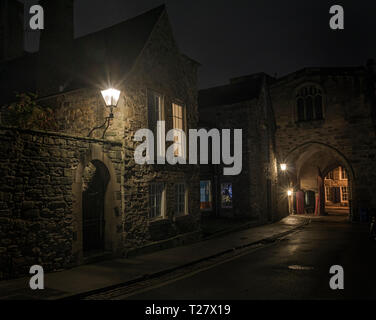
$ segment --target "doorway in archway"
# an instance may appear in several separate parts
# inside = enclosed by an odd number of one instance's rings
[[[86,256],[104,251],[105,247],[105,222],[106,224],[105,215],[105,196],[110,176],[107,168],[101,161],[93,160],[88,164],[84,170],[83,175],[82,206],[83,246],[83,251]]]
[[[332,170],[326,175],[324,180],[325,192],[325,207],[328,214],[336,215],[345,214],[349,214],[349,187],[348,174],[346,169],[342,166],[338,166]]]
[[[353,203],[352,191],[353,191],[354,176],[352,168],[350,164],[344,156],[336,149],[326,144],[314,142],[310,142],[302,145],[294,149],[287,158],[290,168],[288,172],[290,181],[295,192],[294,196],[294,212],[300,214],[312,214],[316,215],[337,214],[350,215],[352,219],[353,211],[352,207]]]

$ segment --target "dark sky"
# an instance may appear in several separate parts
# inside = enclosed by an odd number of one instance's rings
[[[202,63],[199,82],[201,88],[225,84],[229,78],[263,71],[272,75],[276,74],[280,76],[304,67],[319,66],[362,65],[371,57],[376,57],[376,0],[346,0],[342,1],[310,0],[171,0],[164,1],[153,0],[76,0],[75,15],[76,36],[80,36],[127,19],[166,2],[176,39],[182,52]],[[343,5],[345,12],[345,30],[334,31],[329,28],[329,7],[335,4]]]

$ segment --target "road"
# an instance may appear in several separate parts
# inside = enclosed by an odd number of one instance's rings
[[[270,299],[376,299],[376,242],[368,240],[367,225],[361,224],[349,224],[344,216],[333,216],[316,219],[312,219],[311,223],[304,228],[289,235],[280,241],[250,251],[229,261],[216,264],[201,271],[144,289],[140,292],[117,298],[135,300],[152,300],[217,299],[221,300]],[[332,265],[341,265],[344,270],[344,290],[331,290],[329,286],[330,275],[329,270]]]

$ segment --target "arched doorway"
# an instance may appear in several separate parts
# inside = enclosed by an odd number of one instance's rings
[[[334,169],[340,167],[346,172],[347,182],[346,196],[348,208],[347,212],[352,219],[353,213],[353,193],[354,173],[351,165],[344,155],[336,149],[326,144],[317,142],[309,142],[294,148],[287,156],[286,161],[288,165],[288,174],[290,186],[295,192],[293,196],[297,197],[293,200],[292,212],[307,213],[322,215],[327,214],[326,208],[325,177]],[[302,202],[304,208],[302,211]]]
[[[106,166],[101,162],[97,160],[93,160],[84,168],[82,180],[82,219],[83,251],[84,255],[90,255],[105,250],[105,226],[106,222],[105,215],[105,198],[108,184],[110,180],[110,175]]]

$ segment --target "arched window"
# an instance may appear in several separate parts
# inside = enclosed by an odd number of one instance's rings
[[[317,88],[318,87],[311,85],[313,86],[306,86],[298,90],[296,97],[297,111],[297,121],[306,121],[319,120],[323,119],[323,112],[322,93],[321,89]]]

